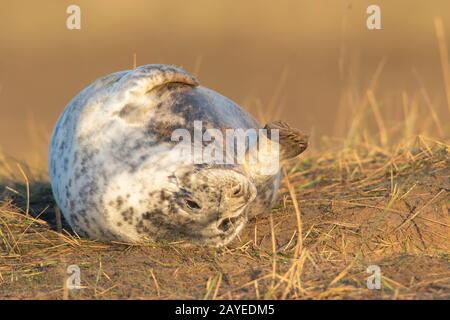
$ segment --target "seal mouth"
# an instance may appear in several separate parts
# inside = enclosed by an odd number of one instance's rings
[[[220,234],[223,236],[234,238],[234,235],[240,232],[240,231],[244,226],[247,220],[245,214],[239,214],[239,215],[232,217],[228,217],[221,220],[216,227]]]
[[[230,229],[236,229],[242,219],[241,215],[237,217],[232,217],[223,219],[220,223],[217,228],[224,233],[230,231]]]

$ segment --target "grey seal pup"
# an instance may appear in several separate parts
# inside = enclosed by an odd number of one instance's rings
[[[245,225],[248,219],[271,209],[275,200],[281,177],[281,166],[287,160],[297,156],[307,148],[307,136],[281,121],[271,122],[264,127],[240,106],[216,92],[200,85],[194,76],[177,66],[153,64],[141,66],[135,69],[114,73],[96,80],[72,99],[60,117],[54,129],[49,150],[49,174],[55,199],[65,218],[76,233],[92,239],[137,243],[147,241],[181,242],[217,246],[225,245],[235,238]],[[196,145],[192,150],[214,146],[219,147],[209,162],[198,163],[180,155],[181,132],[196,135],[198,128],[203,139],[200,144],[187,140],[183,147]],[[224,156],[227,161],[219,161],[224,153],[219,148],[232,149],[241,141],[246,141],[241,161],[236,161],[238,152]],[[240,135],[228,135],[230,130],[263,132],[263,135],[245,135],[239,140]],[[274,170],[261,173],[262,161],[266,164],[280,163]],[[256,150],[261,157],[251,163],[250,153]],[[261,148],[259,142],[264,142],[278,152]]]

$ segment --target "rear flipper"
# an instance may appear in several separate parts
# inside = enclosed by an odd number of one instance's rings
[[[272,140],[277,136],[273,134],[272,130],[278,130],[278,141],[280,148],[280,160],[283,161],[292,159],[296,157],[306,150],[308,143],[309,136],[297,129],[293,128],[285,122],[278,120],[271,122],[267,123],[264,129],[267,129],[267,134],[268,138]]]

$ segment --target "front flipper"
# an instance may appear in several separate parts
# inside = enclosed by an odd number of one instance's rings
[[[296,157],[306,150],[308,143],[309,136],[299,130],[291,127],[290,125],[285,122],[279,120],[267,123],[264,129],[267,129],[267,134],[268,138],[272,140],[277,136],[273,134],[273,130],[278,130],[278,141],[280,148],[280,160],[282,161],[292,159]]]

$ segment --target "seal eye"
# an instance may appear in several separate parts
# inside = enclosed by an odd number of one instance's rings
[[[187,206],[191,209],[196,210],[201,208],[199,204],[196,202],[192,200],[188,199],[186,199],[185,202]]]

